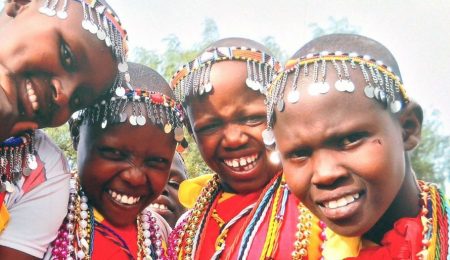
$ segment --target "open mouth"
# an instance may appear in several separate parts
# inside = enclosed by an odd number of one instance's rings
[[[255,155],[246,156],[238,158],[230,159],[224,159],[223,161],[227,166],[231,168],[235,171],[248,171],[252,169],[256,166],[256,162],[259,157],[258,154],[253,154]]]
[[[32,83],[31,80],[27,79],[26,78],[25,85],[26,83],[26,88],[28,99],[34,112],[36,112],[38,111],[40,107],[39,104],[38,99],[35,88],[34,88]]]
[[[344,207],[356,201],[360,198],[360,194],[359,193],[356,193],[352,194],[346,195],[337,199],[324,202],[320,204],[322,206],[328,209],[335,209]]]
[[[126,205],[133,205],[137,204],[140,201],[141,197],[135,197],[130,195],[122,194],[116,191],[109,189],[108,192],[109,194],[113,199],[115,201],[118,203]]]

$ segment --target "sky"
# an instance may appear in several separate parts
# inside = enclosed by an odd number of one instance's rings
[[[272,36],[289,57],[305,43],[312,39],[311,22],[327,28],[330,16],[336,19],[347,19],[350,25],[359,29],[359,33],[379,41],[392,51],[399,64],[404,84],[408,94],[428,111],[435,109],[440,111],[440,119],[443,124],[443,133],[450,134],[450,88],[446,85],[450,84],[450,34],[448,28],[450,24],[450,1],[438,0],[429,1],[409,0],[398,1],[374,0],[230,0],[223,1],[210,0],[108,0],[112,7],[117,12],[129,34],[129,43],[131,48],[142,47],[162,53],[165,48],[164,38],[172,34],[179,38],[183,48],[189,48],[201,39],[205,19],[210,18],[215,21],[221,38],[230,37],[245,37],[259,41],[268,36]]]

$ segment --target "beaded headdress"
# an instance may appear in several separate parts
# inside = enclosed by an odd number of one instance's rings
[[[123,79],[127,83],[124,85],[131,89],[130,78],[128,71],[127,57],[127,34],[113,10],[107,5],[98,0],[72,0],[78,2],[82,5],[83,11],[83,18],[81,22],[82,28],[95,35],[99,40],[104,42],[112,51],[113,55],[117,61],[119,73],[111,90],[115,92],[117,96],[123,96],[125,93],[125,88],[123,88]],[[45,0],[43,6],[39,8],[39,12],[51,17],[55,16],[62,20],[68,17],[67,8],[68,10],[70,0]]]
[[[184,102],[187,96],[192,95],[203,95],[212,91],[213,87],[210,81],[210,73],[212,65],[217,62],[227,60],[239,60],[247,62],[247,76],[246,83],[248,87],[256,91],[260,91],[262,94],[266,94],[266,91],[274,75],[279,71],[281,67],[280,63],[268,54],[254,48],[240,47],[217,47],[209,49],[190,62],[179,69],[172,78],[170,82],[176,97],[180,102]]]
[[[367,55],[359,55],[355,53],[345,53],[338,51],[334,52],[324,52],[307,55],[287,62],[285,70],[278,75],[269,88],[267,108],[267,128],[263,133],[263,138],[264,142],[267,146],[271,146],[276,142],[272,131],[275,109],[281,112],[284,110],[286,104],[294,104],[301,101],[300,93],[298,89],[302,87],[306,87],[308,95],[315,96],[325,94],[329,92],[331,87],[335,88],[337,91],[351,93],[355,92],[355,85],[352,81],[350,71],[359,71],[363,76],[365,81],[364,92],[365,96],[371,99],[374,99],[386,107],[394,114],[400,112],[409,101],[408,97],[399,76],[395,75],[390,67],[384,65],[382,61],[373,59]],[[337,76],[337,81],[331,86],[326,80],[328,63],[332,66]],[[311,75],[313,80],[308,86],[302,86],[302,79]],[[289,92],[285,93],[288,76],[293,75]]]

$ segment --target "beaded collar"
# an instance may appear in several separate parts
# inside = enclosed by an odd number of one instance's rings
[[[287,62],[285,70],[278,75],[269,88],[267,107],[267,128],[263,133],[263,138],[266,145],[269,146],[274,145],[275,141],[272,130],[274,114],[276,108],[280,113],[284,111],[285,105],[301,102],[300,92],[297,88],[306,87],[309,95],[316,96],[328,93],[331,90],[330,83],[326,81],[328,63],[333,67],[338,79],[334,84],[334,88],[340,92],[353,93],[355,90],[355,85],[352,81],[350,71],[358,71],[363,75],[365,82],[364,93],[368,98],[376,100],[385,106],[393,113],[398,113],[405,107],[409,100],[400,78],[392,72],[391,68],[387,66],[381,61],[372,59],[369,55],[359,55],[355,53],[345,53],[338,51],[334,52],[324,52],[307,55]],[[302,86],[302,79],[306,78],[311,75],[314,82],[306,86]],[[289,92],[285,91],[287,80],[292,75],[291,86]]]
[[[0,193],[5,191],[9,193],[14,192],[14,185],[19,181],[22,176],[29,176],[32,170],[36,169],[38,165],[35,154],[36,154],[34,143],[34,132],[31,132],[19,137],[11,137],[0,144]]]
[[[111,50],[113,55],[117,61],[119,74],[117,76],[114,84],[111,89],[112,92],[122,88],[122,83],[124,79],[127,87],[131,89],[130,81],[130,77],[128,72],[127,57],[128,48],[127,43],[127,32],[124,30],[118,17],[110,7],[99,0],[73,0],[81,3],[83,10],[83,19],[81,23],[82,28],[94,35],[101,41],[103,41]],[[62,20],[66,19],[68,16],[67,10],[69,7],[70,0],[45,0],[39,10],[39,12],[50,17],[56,16],[58,18]]]
[[[110,124],[114,124],[123,123],[128,121],[132,126],[144,126],[149,120],[152,124],[161,126],[166,134],[173,132],[175,140],[185,146],[183,127],[185,115],[182,106],[172,98],[159,92],[145,90],[136,87],[134,90],[126,89],[121,97],[112,97],[108,100],[104,100],[76,114],[72,118],[72,125],[79,126],[83,121],[87,121],[90,125],[99,124],[104,129]],[[127,106],[131,106],[132,110],[130,116],[126,111]]]
[[[210,74],[211,68],[214,63],[226,60],[238,60],[247,62],[247,76],[246,83],[248,87],[263,94],[265,94],[268,87],[274,75],[279,71],[281,67],[280,63],[267,53],[258,50],[254,48],[242,47],[219,47],[209,49],[190,62],[180,68],[174,75],[171,80],[171,85],[175,93],[177,100],[183,103],[188,95],[201,95],[212,92],[213,87],[210,81]]]
[[[94,248],[93,242],[94,240],[94,228],[98,229],[100,233],[111,233],[115,236],[115,233],[105,226],[94,219],[93,209],[89,206],[87,197],[84,194],[78,182],[78,174],[73,172],[70,182],[70,191],[68,209],[68,213],[58,232],[57,238],[52,244],[52,259],[90,259]],[[149,210],[145,210],[137,217],[138,237],[138,251],[137,253],[138,259],[165,259],[162,245],[160,229],[155,218]],[[117,234],[113,242],[123,249],[130,259],[134,259],[132,255],[127,249],[126,244]]]

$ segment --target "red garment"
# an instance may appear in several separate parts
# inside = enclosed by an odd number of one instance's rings
[[[381,246],[378,246],[362,249],[357,257],[348,259],[399,259],[419,259],[415,256],[422,250],[422,239],[423,237],[422,232],[423,228],[421,222],[421,216],[420,214],[415,218],[403,218],[394,223],[394,228],[385,234],[381,242]]]
[[[92,256],[92,260],[101,260],[105,259],[112,260],[124,260],[128,259],[128,257],[124,250],[114,243],[111,239],[107,238],[99,232],[96,226],[94,236],[94,248]],[[101,223],[111,229],[123,239],[126,243],[135,260],[137,257],[137,226],[133,225],[123,228],[119,228],[115,227],[109,223],[105,218]]]
[[[298,209],[297,211],[298,200],[291,194],[289,194],[286,207],[286,211],[280,233],[283,239],[279,241],[278,249],[275,255],[275,259],[290,259],[294,241],[298,216]],[[230,221],[233,217],[240,213],[242,209],[257,201],[262,192],[249,193],[251,194],[241,195],[237,194],[217,204],[215,208],[220,218],[226,222]],[[202,231],[200,236],[205,236],[202,243],[199,246],[196,254],[202,259],[210,259],[215,251],[215,243],[219,233],[219,228],[218,224],[214,219],[210,218],[207,222],[207,226]],[[227,236],[225,249],[221,255],[221,259],[225,259],[228,255],[234,241],[238,239],[233,251],[231,259],[237,259],[240,244],[244,229],[244,224],[248,222],[249,215],[238,220],[230,229]],[[251,246],[247,259],[259,259],[263,248],[268,228],[272,204],[271,204]]]

